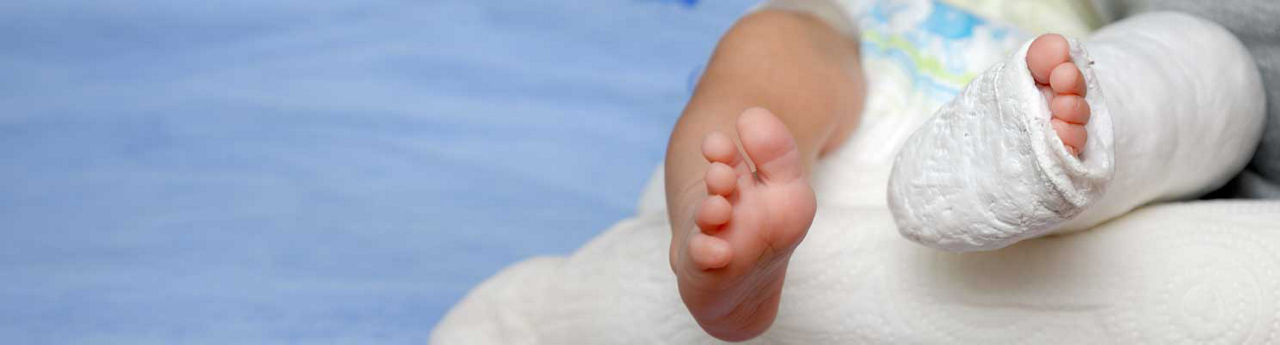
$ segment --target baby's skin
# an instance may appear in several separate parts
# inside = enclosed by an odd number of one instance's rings
[[[1085,146],[1087,138],[1084,126],[1090,118],[1090,109],[1084,98],[1086,94],[1086,85],[1081,71],[1070,59],[1068,41],[1059,34],[1045,34],[1034,39],[1027,51],[1026,60],[1029,72],[1046,98],[1052,115],[1051,124],[1067,150],[1077,157]]]
[[[816,159],[843,143],[857,123],[865,95],[856,42],[830,28],[816,18],[791,12],[763,11],[744,17],[722,38],[694,94],[673,131],[666,158],[665,182],[672,236],[670,260],[682,300],[700,326],[711,336],[730,341],[746,340],[765,332],[775,320],[790,256],[806,235],[816,213],[816,201],[809,177]],[[1069,61],[1067,40],[1057,34],[1048,34],[1035,39],[1026,55],[1030,73],[1045,95],[1053,115],[1051,123],[1068,150],[1077,155],[1087,139],[1083,128],[1089,117],[1089,107],[1084,101],[1085,83],[1079,69]]]

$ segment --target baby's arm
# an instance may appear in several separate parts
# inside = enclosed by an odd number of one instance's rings
[[[682,298],[699,324],[712,335],[727,340],[748,339],[764,331],[773,321],[787,259],[807,230],[815,211],[814,196],[807,179],[817,157],[842,143],[855,125],[862,106],[864,91],[856,42],[816,17],[796,12],[765,10],[744,17],[722,37],[695,92],[672,133],[666,157],[665,184],[672,235],[670,263],[678,279]],[[752,175],[746,162],[751,161],[758,175]]]

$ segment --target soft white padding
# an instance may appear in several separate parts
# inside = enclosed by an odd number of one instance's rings
[[[1048,105],[1027,71],[1025,56],[1029,41],[1014,55],[978,76],[957,97],[914,133],[899,153],[889,184],[888,202],[903,236],[928,246],[955,251],[999,249],[1021,240],[1057,232],[1086,229],[1150,202],[1191,198],[1219,187],[1241,170],[1251,156],[1261,135],[1265,107],[1261,79],[1247,50],[1228,31],[1213,23],[1181,13],[1145,13],[1108,26],[1083,43],[1071,40],[1072,59],[1085,76],[1092,117],[1086,128],[1089,140],[1078,159],[1067,152],[1051,126]]]
[[[920,246],[898,237],[891,215],[884,206],[862,206],[823,200],[811,231],[792,257],[777,322],[768,332],[748,344],[890,343],[919,344],[1058,343],[1069,344],[1112,343],[1190,343],[1263,344],[1280,342],[1280,202],[1240,201],[1177,203],[1147,207],[1087,232],[1029,240],[995,252],[947,253]],[[681,302],[666,257],[670,234],[661,204],[650,204],[642,214],[623,220],[569,257],[535,258],[507,268],[470,292],[434,329],[430,344],[694,344],[719,343],[700,330]]]

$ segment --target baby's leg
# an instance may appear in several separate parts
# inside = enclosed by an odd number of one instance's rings
[[[774,320],[790,255],[805,235],[816,211],[816,199],[808,181],[811,167],[821,153],[843,142],[854,126],[862,103],[862,83],[855,42],[812,17],[789,12],[763,11],[745,17],[722,38],[695,93],[672,134],[666,161],[667,200],[672,233],[669,261],[677,277],[680,295],[696,321],[711,335],[726,340],[747,340],[765,331]]]
[[[1054,35],[1039,38],[1010,59],[979,75],[956,100],[946,105],[908,141],[898,156],[890,182],[889,202],[902,235],[936,248],[960,251],[997,249],[1028,238],[1059,232],[1086,229],[1149,202],[1193,197],[1222,185],[1246,163],[1259,138],[1264,114],[1261,82],[1252,58],[1234,37],[1216,24],[1181,13],[1152,13],[1133,17],[1104,28],[1084,43],[1069,44],[1070,61],[1063,61],[1061,44]],[[1043,92],[1047,69],[1049,92]]]

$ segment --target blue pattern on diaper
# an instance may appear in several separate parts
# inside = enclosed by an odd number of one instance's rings
[[[984,20],[972,14],[941,2],[936,1],[933,9],[928,18],[921,24],[921,28],[945,38],[952,39],[962,39],[972,36],[974,27],[979,25],[986,24]]]
[[[967,82],[1013,48],[1026,36],[1012,26],[987,20],[973,13],[938,0],[926,1],[880,0],[873,4],[864,17],[859,20],[862,32],[861,43],[864,59],[880,59],[890,61],[909,76],[910,87],[936,101],[945,101],[955,96]]]

